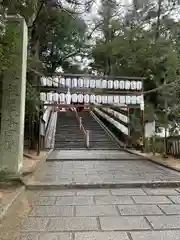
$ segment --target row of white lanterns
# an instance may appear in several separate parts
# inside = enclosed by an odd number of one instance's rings
[[[111,117],[106,114],[100,110],[96,108],[94,110],[102,117],[112,124],[113,125],[119,130],[125,134],[126,135],[128,135],[129,131],[128,127],[125,126]]]
[[[47,94],[42,92],[41,94],[40,92],[40,97],[41,101],[45,102],[46,101],[50,102],[54,102],[70,104],[71,102],[76,103],[82,103],[89,104],[87,103],[102,104],[141,104],[143,100],[143,97],[141,96],[122,96],[117,95],[115,96],[111,95],[107,96],[95,95],[84,94],[86,95],[80,94],[74,94],[66,93],[68,94],[60,93],[61,94],[55,93],[47,93]]]
[[[142,81],[138,81],[120,80],[112,80],[98,79],[78,78],[61,78],[57,77],[49,78],[42,77],[41,80],[41,85],[44,86],[53,87],[51,86],[57,87],[61,86],[62,87],[82,88],[98,88],[113,89],[132,90],[142,90]]]
[[[110,108],[103,108],[103,112],[104,111],[110,114],[111,114],[115,117],[122,121],[122,122],[127,123],[129,122],[128,117],[128,116],[121,114],[121,113]]]

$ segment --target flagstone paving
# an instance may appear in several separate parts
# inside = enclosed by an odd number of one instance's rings
[[[139,186],[148,184],[151,185],[160,185],[161,187],[171,183],[176,183],[180,185],[180,173],[161,166],[146,160],[140,160],[136,159],[130,160],[125,160],[122,154],[119,155],[119,160],[101,160],[78,160],[58,161],[48,162],[37,171],[32,178],[27,180],[29,181],[25,183],[30,187],[44,186],[48,187],[57,186],[62,188],[67,187],[75,188],[81,186],[86,188],[87,186],[96,187],[112,187],[116,185],[120,187],[130,185],[134,186],[139,184]],[[180,204],[180,199],[176,199]]]
[[[17,205],[6,217],[0,224],[0,239],[4,240],[109,240],[180,240],[180,187],[168,188],[158,187],[150,188],[147,183],[157,183],[161,182],[168,183],[180,183],[180,173],[163,167],[142,159],[124,159],[124,153],[119,155],[119,159],[107,160],[78,160],[54,161],[43,163],[31,179],[26,182],[27,187],[34,186],[33,190],[27,190],[25,195]],[[121,188],[117,186],[120,183],[127,183],[142,182],[142,187]],[[110,183],[113,187],[107,187],[103,187],[103,183]],[[78,184],[84,185],[84,189],[78,188]]]
[[[151,189],[147,188],[130,188],[128,189],[99,189],[81,190],[77,189],[71,190],[50,190],[28,191],[15,210],[12,212],[2,221],[0,229],[0,239],[3,240],[56,240],[151,240],[180,240],[180,205],[175,202],[174,198],[180,198],[180,189],[170,188]],[[25,212],[24,216],[21,212]]]

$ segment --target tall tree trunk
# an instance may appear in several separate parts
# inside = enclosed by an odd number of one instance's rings
[[[159,38],[160,34],[160,28],[161,20],[160,19],[162,7],[162,0],[158,0],[158,7],[157,18],[156,31],[155,36],[155,40],[157,40]]]

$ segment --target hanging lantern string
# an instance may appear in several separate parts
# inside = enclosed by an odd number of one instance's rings
[[[167,87],[171,87],[179,83],[180,82],[180,78],[179,78],[173,82],[161,85],[162,86],[157,87],[147,91],[142,91],[141,93],[142,95],[146,95],[150,93],[157,92],[161,90],[162,90]],[[29,67],[28,68],[29,70],[42,77],[42,76],[46,77],[45,75]],[[58,82],[53,79],[49,79],[49,81],[51,81],[56,84],[60,82]],[[135,95],[139,95],[139,92],[135,92],[134,90],[133,94]]]
[[[114,80],[105,80],[108,83],[105,85],[109,86],[105,89],[111,90],[110,89],[120,90],[118,89],[129,90],[133,90],[132,93],[134,93],[136,89],[137,88],[138,91],[136,95],[142,94],[141,90],[142,88],[142,82],[140,81],[129,81],[127,80],[128,87],[127,89],[124,82],[123,85],[125,87],[118,87],[114,85],[115,81],[117,83],[118,80],[112,81]],[[97,84],[96,86],[96,81],[97,80],[93,79],[88,80],[90,86],[88,87],[85,82],[83,84],[84,79],[86,81],[86,79],[80,78],[78,79],[82,81],[79,84],[78,82],[78,86],[72,86],[73,89],[73,87],[88,88],[98,88],[103,89],[106,87],[102,87],[101,83],[99,86]],[[59,85],[60,84],[64,86],[65,87],[69,87],[70,89],[70,84],[60,82],[59,80],[57,81],[52,78],[47,78],[49,82],[50,81],[51,82]],[[139,88],[135,87],[131,88],[131,82],[137,83],[139,83],[140,84]],[[102,80],[98,80],[102,83],[104,81],[104,79]],[[67,77],[66,79],[74,80]],[[122,81],[124,80],[119,80],[119,84]],[[44,85],[47,86],[47,85],[48,84]]]

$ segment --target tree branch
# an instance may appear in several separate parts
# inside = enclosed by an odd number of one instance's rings
[[[162,4],[162,0],[159,0],[158,3],[158,7],[157,18],[156,33],[155,39],[156,41],[159,37],[160,20],[161,10]]]
[[[44,5],[44,0],[43,0],[41,4],[40,5],[35,18],[31,26],[28,27],[29,29],[34,28],[38,19],[42,9]]]

